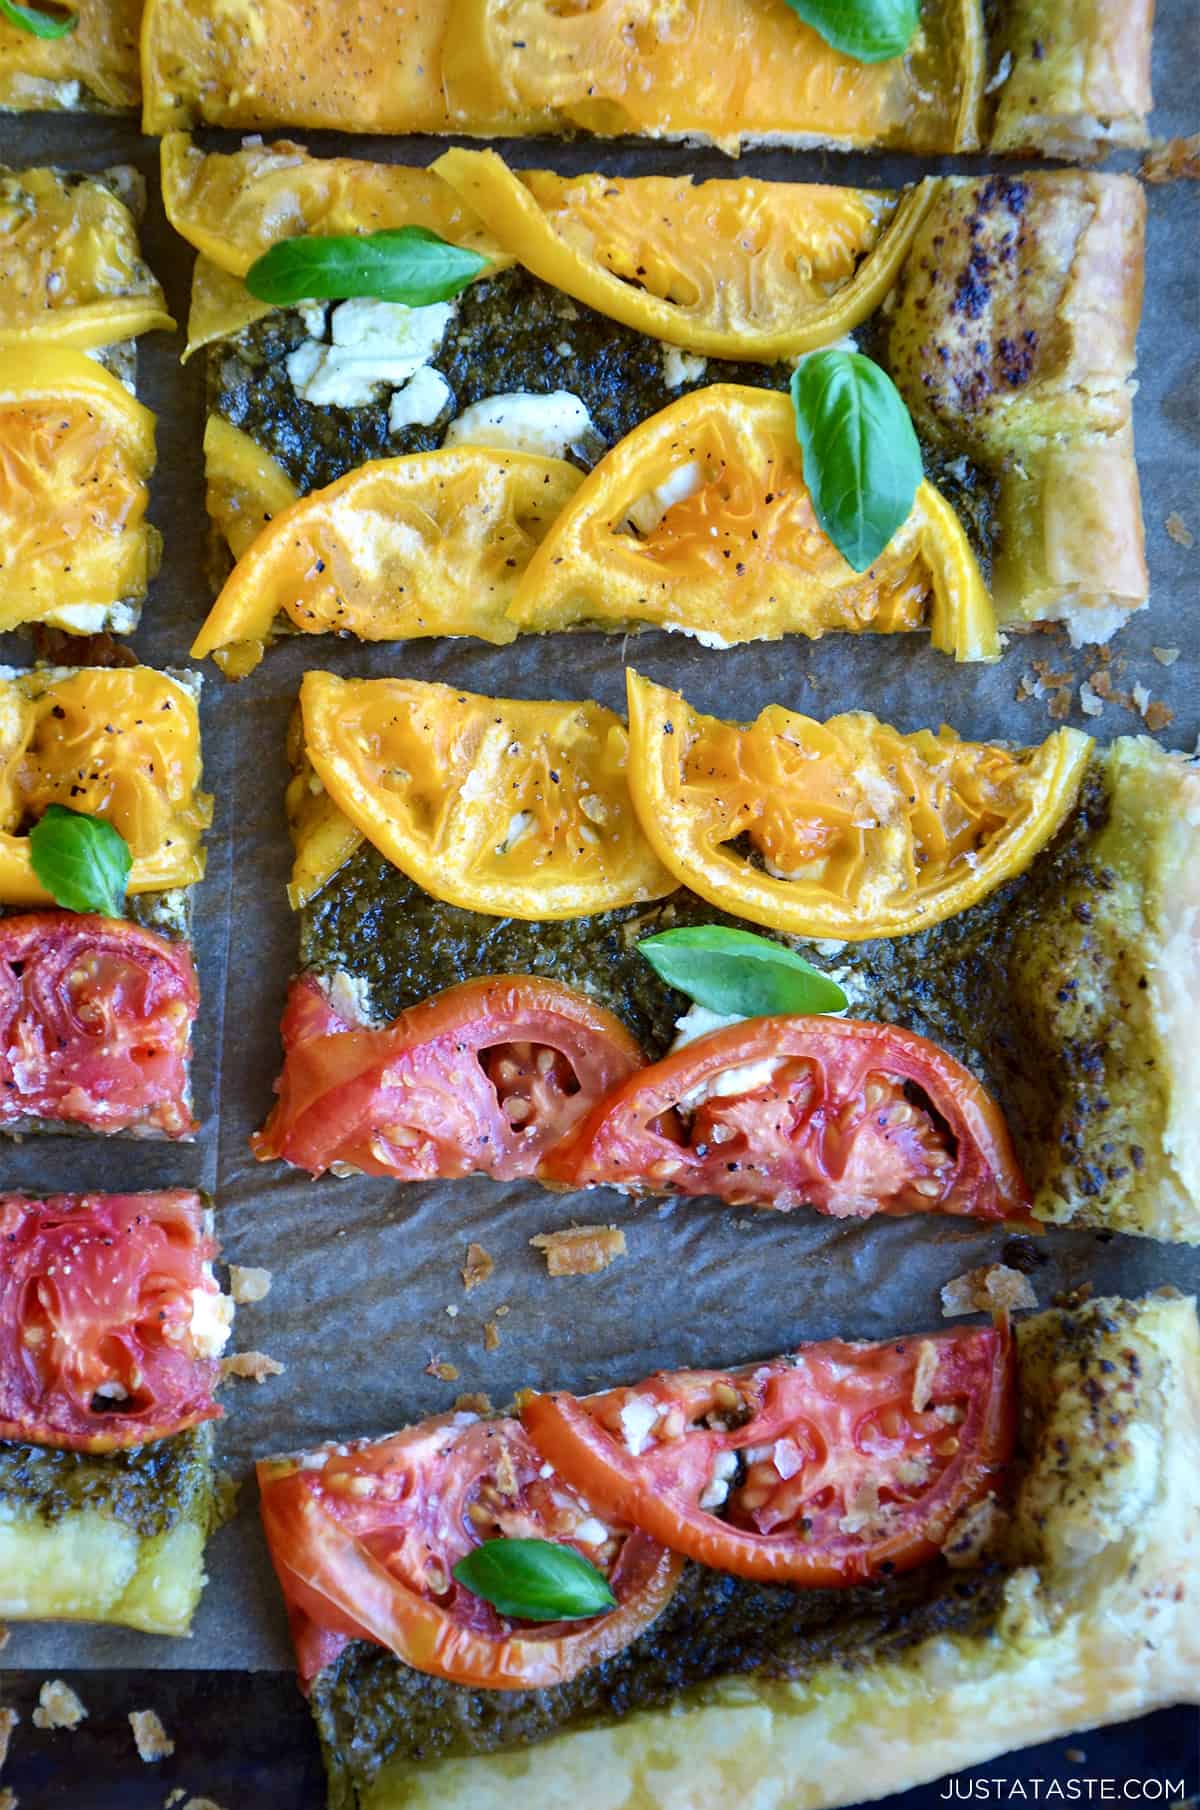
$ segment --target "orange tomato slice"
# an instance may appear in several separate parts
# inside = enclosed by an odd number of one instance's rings
[[[629,795],[626,771],[628,736],[618,716],[594,703],[526,702],[478,696],[440,684],[398,679],[344,681],[326,672],[310,671],[302,681],[301,706],[306,753],[318,778],[347,819],[393,863],[435,897],[468,909],[531,920],[572,918],[666,895],[676,885],[638,825]]]
[[[188,885],[204,876],[203,832],[211,822],[212,799],[200,791],[201,757],[196,694],[168,674],[142,667],[91,669],[60,675],[48,668],[0,680],[0,903],[22,905],[53,903],[33,873],[27,828],[53,803],[110,820],[128,843],[134,860],[127,888],[134,894]]]
[[[494,151],[451,149],[432,168],[483,218],[506,250],[542,280],[627,326],[706,356],[772,362],[796,356],[847,334],[878,306],[895,281],[917,228],[932,204],[939,183],[928,178],[905,196],[824,185],[738,179],[695,182],[689,177],[562,177],[546,171],[512,171]]]
[[[103,613],[117,603],[141,599],[158,564],[159,537],[145,522],[149,477],[155,462],[154,419],[104,367],[77,350],[33,344],[0,352],[0,631],[26,622],[47,621],[86,632],[104,626]]]
[[[786,394],[733,385],[716,385],[686,395],[634,429],[591,472],[530,559],[508,615],[520,630],[556,630],[586,622],[615,627],[633,623],[679,630],[717,646],[799,632],[816,639],[830,630],[892,632],[928,626],[934,646],[962,660],[993,659],[1000,653],[991,602],[969,543],[953,511],[928,482],[920,486],[912,512],[873,567],[857,575],[823,532],[805,483],[791,400]]]
[[[961,912],[1025,869],[1055,833],[1076,799],[1093,743],[1078,731],[1059,728],[1038,747],[1018,750],[963,741],[948,728],[903,735],[865,712],[848,712],[821,723],[773,704],[748,726],[700,715],[680,695],[629,671],[630,788],[642,827],[660,859],[680,882],[725,911],[801,937],[857,940],[910,933]]]
[[[263,528],[235,566],[191,650],[197,658],[234,645],[244,649],[243,672],[258,662],[252,644],[265,644],[280,613],[301,633],[338,632],[371,641],[468,634],[502,646],[518,632],[505,616],[521,572],[547,528],[582,481],[582,473],[565,461],[480,447],[464,447],[368,463],[286,509]]]
[[[42,39],[0,17],[0,108],[17,110],[78,109],[92,102],[112,111],[134,109],[139,99],[138,34],[141,0],[67,0],[68,9],[76,14],[78,23],[70,33],[55,39]]]

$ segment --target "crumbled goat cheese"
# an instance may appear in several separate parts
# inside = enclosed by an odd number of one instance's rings
[[[644,1451],[649,1441],[649,1436],[659,1417],[658,1407],[650,1398],[635,1395],[621,1408],[620,1417],[625,1444],[632,1455],[637,1456]]]
[[[667,387],[672,389],[681,388],[685,383],[701,381],[707,369],[707,357],[689,353],[681,348],[665,344],[662,351],[663,376]]]
[[[341,302],[332,312],[329,322],[331,343],[309,338],[289,354],[285,364],[295,392],[312,404],[357,407],[373,401],[379,386],[403,387],[435,355],[456,312],[456,303],[446,302],[415,309],[362,297]]]
[[[453,404],[454,392],[442,373],[427,365],[416,372],[406,385],[392,396],[389,412],[389,432],[396,434],[413,425],[427,426],[433,424],[446,407]]]
[[[626,519],[641,535],[649,535],[660,525],[671,507],[696,493],[702,486],[703,478],[699,461],[692,460],[678,467],[670,473],[661,485],[636,498],[625,511]]]
[[[449,426],[443,444],[483,446],[559,458],[586,434],[595,431],[587,407],[577,395],[561,390],[542,395],[525,392],[502,393],[470,404]]]

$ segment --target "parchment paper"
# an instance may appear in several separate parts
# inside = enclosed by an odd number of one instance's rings
[[[458,1391],[485,1390],[500,1404],[521,1384],[582,1388],[635,1379],[657,1365],[743,1361],[826,1335],[876,1337],[940,1324],[939,1287],[954,1274],[999,1256],[1003,1236],[959,1222],[914,1219],[844,1226],[805,1212],[786,1217],[733,1213],[712,1205],[638,1206],[613,1193],[554,1197],[530,1185],[472,1181],[421,1188],[374,1180],[313,1181],[251,1161],[245,1140],[267,1111],[279,1062],[277,1023],[295,952],[295,926],[282,891],[291,856],[282,813],[285,726],[302,671],[311,664],[355,676],[397,671],[506,695],[586,697],[623,709],[623,657],[717,714],[750,716],[773,700],[822,716],[861,705],[907,729],[946,719],[967,736],[1039,741],[1051,727],[1044,701],[1016,702],[1017,682],[1036,657],[1084,678],[1094,664],[1046,635],[1016,637],[998,667],[956,667],[917,638],[840,638],[707,652],[678,636],[530,638],[501,651],[466,641],[375,648],[307,638],[273,649],[252,679],[232,687],[208,665],[203,708],[206,781],[218,798],[206,881],[198,893],[197,944],[204,991],[195,1084],[205,1129],[194,1147],[42,1139],[0,1150],[0,1186],[66,1190],[198,1185],[217,1190],[219,1231],[227,1258],[273,1270],[270,1297],[239,1312],[236,1342],[285,1362],[281,1378],[227,1386],[220,1456],[241,1476],[254,1456],[328,1438],[379,1434],[451,1403]],[[1195,476],[1200,410],[1197,266],[1200,196],[1192,184],[1153,188],[1135,421],[1154,600],[1114,644],[1129,665],[1119,684],[1143,683],[1177,712],[1163,741],[1190,750],[1200,730],[1200,550],[1177,545],[1163,525],[1174,511],[1200,536]],[[121,1630],[18,1626],[4,1656],[11,1667],[283,1667],[290,1663],[281,1605],[259,1533],[253,1482],[244,1485],[238,1517],[210,1543],[210,1582],[190,1641],[154,1639]],[[203,359],[179,368],[180,334],[141,341],[141,396],[159,415],[159,458],[151,514],[166,536],[165,559],[133,646],[149,664],[180,664],[208,605],[202,471]],[[64,115],[0,119],[0,161],[99,169],[115,161],[135,162],[152,184],[143,244],[180,322],[186,318],[192,254],[166,227],[157,190],[157,147],[126,124]],[[627,172],[658,170],[887,184],[922,174],[913,159],[757,154],[740,162],[672,147],[521,142],[505,150],[517,164]],[[1057,1232],[1040,1241],[1046,1260],[1033,1279],[1041,1301],[1090,1277],[1098,1291],[1200,1286],[1200,1253],[1125,1238]],[[1162,0],[1156,32],[1157,135],[1193,129],[1197,29],[1188,0]],[[528,1238],[547,1228],[600,1219],[625,1228],[630,1254],[599,1277],[549,1281]],[[353,141],[312,134],[311,147],[424,164],[443,148],[434,140]],[[496,1259],[491,1282],[466,1295],[458,1271],[470,1238]],[[1105,740],[1139,725],[1111,703],[1098,723],[1072,716]],[[0,637],[0,659],[26,664],[29,642]],[[461,1379],[446,1384],[425,1373],[432,1358],[456,1364]],[[482,1325],[501,1310],[499,1350],[484,1352]],[[1152,645],[1184,650],[1170,669],[1151,657]],[[942,160],[944,171],[982,169],[982,160]],[[235,135],[210,133],[209,148],[233,148]]]

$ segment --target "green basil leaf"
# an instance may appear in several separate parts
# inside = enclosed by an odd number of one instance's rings
[[[787,947],[757,934],[715,925],[702,925],[663,932],[639,941],[638,948],[663,980],[713,1012],[746,1017],[837,1012],[846,1008],[848,998],[837,983]]]
[[[903,54],[910,44],[919,24],[920,0],[787,0],[793,10],[836,50],[862,63],[873,63],[892,59]]]
[[[18,28],[39,38],[50,40],[62,38],[75,30],[78,23],[78,15],[72,13],[67,15],[52,14],[18,4],[13,0],[0,0],[0,15]]]
[[[609,1611],[617,1605],[604,1574],[572,1548],[543,1540],[497,1538],[478,1545],[453,1567],[453,1576],[458,1582],[494,1606],[503,1615],[523,1620],[548,1621],[583,1619]]]
[[[105,820],[51,804],[29,834],[31,860],[36,877],[58,904],[74,912],[93,912],[114,918],[122,915],[132,858],[128,844],[116,829]]]
[[[889,376],[870,359],[858,353],[827,349],[805,357],[793,374],[791,388],[805,481],[823,530],[856,572],[865,571],[882,552],[911,511],[923,473],[920,449],[908,410]]]
[[[366,297],[418,307],[448,300],[465,288],[489,263],[481,254],[449,243],[423,227],[407,226],[363,235],[300,236],[279,241],[252,265],[243,280],[252,296],[274,305],[289,305],[303,300]]]

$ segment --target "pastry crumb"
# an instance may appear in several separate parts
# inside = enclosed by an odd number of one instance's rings
[[[444,1309],[445,1314],[452,1319],[458,1318],[461,1309],[456,1305],[452,1304],[447,1304]]]
[[[574,1276],[601,1272],[626,1251],[625,1232],[612,1225],[585,1225],[536,1235],[528,1242],[543,1253],[549,1277]]]
[[[140,1759],[146,1763],[153,1763],[172,1755],[175,1750],[175,1743],[167,1734],[162,1722],[157,1713],[151,1709],[129,1711],[129,1720]]]
[[[1079,693],[1080,708],[1084,715],[1093,718],[1101,715],[1104,708],[1104,698],[1096,693],[1086,680],[1081,683]]]
[[[488,1252],[478,1242],[470,1242],[467,1248],[466,1261],[461,1271],[464,1288],[468,1291],[487,1282],[493,1273],[495,1268],[494,1261]]]
[[[1028,1278],[1020,1271],[1002,1264],[992,1264],[972,1270],[952,1279],[941,1290],[942,1314],[946,1317],[975,1313],[1010,1312],[1037,1308],[1036,1294]]]
[[[185,1787],[175,1787],[169,1794],[164,1803],[164,1810],[175,1810],[176,1806],[180,1804],[186,1795]]]
[[[1177,646],[1152,646],[1151,651],[1157,662],[1165,667],[1170,667],[1180,658],[1181,649]]]
[[[222,1810],[224,1808],[208,1797],[190,1797],[183,1806],[183,1810]]]
[[[1056,689],[1051,696],[1047,706],[1047,711],[1050,718],[1056,721],[1065,721],[1069,718],[1071,709],[1072,691],[1068,689]]]
[[[44,1681],[39,1690],[38,1705],[32,1713],[32,1724],[41,1729],[74,1730],[88,1714],[86,1707],[73,1689],[60,1679]]]
[[[942,1548],[943,1557],[951,1567],[960,1568],[976,1565],[996,1540],[1007,1521],[1007,1517],[991,1494],[966,1509],[951,1526]]]
[[[1147,727],[1154,733],[1166,728],[1174,719],[1175,711],[1161,700],[1152,700],[1143,712],[1143,717]]]
[[[270,1290],[273,1278],[270,1269],[229,1265],[230,1293],[235,1304],[240,1305],[255,1303],[265,1298]]]
[[[282,1374],[286,1366],[261,1352],[249,1351],[233,1354],[221,1360],[222,1377],[233,1377],[262,1383],[266,1378]]]
[[[1180,136],[1156,142],[1144,157],[1139,172],[1143,180],[1152,184],[1163,184],[1182,179],[1200,180],[1200,133],[1186,136]]]
[[[938,1367],[938,1350],[930,1340],[921,1340],[918,1351],[918,1360],[913,1385],[911,1404],[914,1412],[921,1413],[928,1407],[933,1380]]]
[[[458,1380],[460,1374],[456,1366],[448,1362],[432,1356],[425,1368],[425,1373],[443,1382],[450,1382]]]
[[[489,1395],[483,1392],[469,1392],[460,1394],[455,1400],[453,1406],[455,1411],[486,1415],[491,1413],[493,1405]]]
[[[484,1322],[483,1331],[483,1341],[485,1351],[490,1352],[495,1351],[500,1345],[500,1331],[496,1319],[490,1319]]]
[[[19,1713],[10,1707],[2,1707],[0,1711],[0,1771],[7,1760],[10,1741],[13,1733],[20,1720]]]
[[[1164,527],[1169,537],[1177,544],[1186,549],[1192,548],[1195,543],[1194,535],[1182,518],[1177,512],[1172,512],[1165,518]]]
[[[10,1788],[0,1788],[0,1810],[19,1810],[19,1800]]]
[[[0,1652],[8,1645],[11,1638],[11,1630],[6,1626],[0,1625]]]
[[[1068,1747],[1064,1752],[1064,1756],[1070,1763],[1082,1765],[1087,1763],[1087,1755],[1085,1750],[1075,1747]]]

